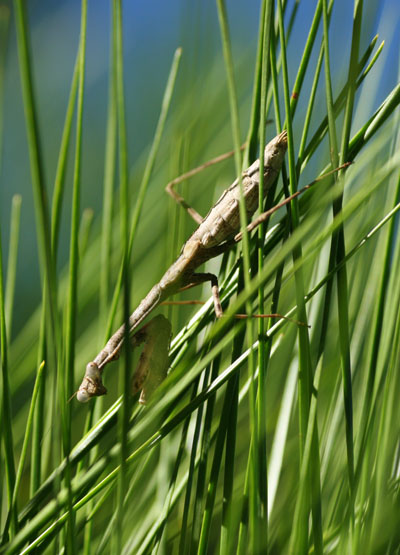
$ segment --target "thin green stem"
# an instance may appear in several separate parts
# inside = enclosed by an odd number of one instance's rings
[[[12,332],[12,319],[14,304],[15,284],[16,278],[19,237],[20,223],[22,196],[18,195],[14,195],[12,201],[11,213],[10,232],[7,268],[6,286],[5,293],[5,307],[6,327],[9,335],[8,340],[10,340],[10,336]]]
[[[246,227],[247,225],[246,210],[243,195],[243,188],[241,176],[241,171],[240,132],[238,102],[234,77],[233,62],[229,33],[225,3],[223,0],[217,0],[218,14],[221,33],[224,58],[227,75],[232,132],[235,154],[235,167],[239,182],[240,197],[239,202],[241,228],[243,232],[242,247],[245,291],[248,291],[250,280],[250,269],[249,240]],[[251,537],[251,542],[256,542],[257,532],[256,515],[260,514],[258,493],[259,489],[258,479],[259,475],[258,464],[258,458],[254,452],[252,470],[252,485],[250,497],[251,510],[254,518],[250,520],[253,525]],[[250,426],[251,432],[254,437],[258,437],[256,403],[256,394],[254,381],[252,379],[249,398],[250,418]],[[254,344],[253,337],[253,322],[251,318],[247,318],[246,324],[248,340],[250,345]],[[249,360],[249,365],[248,370],[249,376],[253,376],[255,371],[255,354],[251,353]],[[246,303],[246,311],[250,316],[252,309],[250,299]]]
[[[49,292],[48,299],[51,340],[54,345],[59,339],[56,305],[56,288],[54,262],[52,258],[50,226],[47,197],[44,180],[42,157],[37,114],[33,85],[31,59],[26,12],[23,0],[14,0],[17,39],[25,117],[28,139],[28,143],[35,208],[37,236],[42,273]]]
[[[34,413],[38,396],[45,362],[43,361],[39,367],[37,372],[30,405],[21,451],[21,453],[18,465],[12,499],[11,508],[9,509],[5,526],[2,535],[3,538],[7,536],[9,527],[12,520],[13,516],[17,511],[17,499],[23,475],[24,468],[33,426]]]
[[[1,404],[1,428],[4,442],[5,468],[8,510],[11,512],[11,536],[15,535],[17,531],[17,519],[16,506],[12,504],[15,482],[14,442],[13,441],[11,396],[9,382],[8,357],[8,348],[5,311],[3,280],[2,240],[0,231],[0,358],[2,377],[2,396],[0,400]]]
[[[73,392],[77,309],[79,248],[80,205],[81,187],[82,141],[83,110],[85,78],[86,41],[87,9],[87,0],[82,1],[80,40],[78,64],[79,82],[77,96],[77,117],[74,166],[71,224],[68,291],[65,336],[65,350],[66,354],[65,365],[65,374],[59,381],[59,398],[62,417],[62,423],[64,455],[67,459],[66,478],[69,514],[67,534],[68,548],[73,554],[76,550],[75,516],[72,509],[73,503],[71,481],[71,471],[69,463],[69,455],[71,448],[71,417],[72,405],[67,402]]]
[[[56,372],[58,355],[61,341],[57,313],[57,285],[55,277],[55,262],[52,256],[51,235],[48,202],[44,178],[42,154],[37,112],[33,83],[30,42],[25,4],[22,0],[14,0],[17,41],[22,91],[29,153],[35,212],[36,228],[41,273],[43,282],[43,301],[47,306],[46,312],[48,325],[43,322],[41,329],[44,337],[45,328],[48,332],[48,341],[47,346],[50,354],[47,360],[51,359],[49,366],[53,374]],[[35,438],[39,436],[34,433],[33,445],[39,445]],[[38,407],[43,406],[39,398]],[[33,467],[37,470],[37,464]]]
[[[338,271],[337,278],[338,304],[341,356],[346,424],[346,436],[347,458],[350,492],[351,519],[350,542],[354,524],[354,462],[353,429],[352,386],[350,352],[349,321],[348,308],[349,304],[347,284],[347,273],[345,265]],[[324,44],[326,96],[329,138],[332,167],[338,167],[339,159],[335,123],[330,65],[328,16],[326,0],[323,0]],[[349,84],[345,118],[345,126],[343,134],[342,149],[344,145],[343,141],[349,142],[350,127],[354,98],[356,74],[355,68],[357,63],[359,34],[361,22],[361,10],[354,20],[352,50],[349,72]],[[336,255],[336,261],[342,260],[345,256],[344,227],[341,225],[332,238],[332,257]],[[342,208],[342,197],[341,195],[333,202],[333,214],[336,218],[340,217]]]
[[[127,466],[126,461],[128,454],[128,438],[130,407],[130,362],[129,327],[128,323],[130,311],[130,286],[129,263],[129,209],[127,139],[126,132],[123,61],[123,39],[122,16],[122,0],[114,0],[113,5],[114,36],[115,46],[115,85],[117,106],[119,157],[120,212],[120,231],[122,270],[123,302],[123,320],[125,324],[124,345],[124,361],[120,373],[120,387],[122,391],[122,410],[119,415],[118,428],[118,433],[121,446],[120,455],[120,466],[118,474],[117,507],[115,538],[115,548],[118,553],[122,553],[122,545],[124,506],[125,494],[127,490]]]
[[[257,427],[258,435],[254,441],[253,457],[257,457],[259,461],[258,469],[259,473],[258,482],[259,490],[257,494],[259,501],[257,520],[257,528],[255,548],[258,553],[266,553],[268,548],[268,495],[267,472],[267,431],[266,427],[267,421],[266,375],[267,366],[266,350],[262,341],[258,349],[258,393],[256,406],[257,410]],[[273,2],[268,0],[265,12],[263,39],[263,49],[260,106],[260,126],[259,130],[260,142],[260,168],[264,167],[264,146],[266,142],[265,130],[267,91],[270,75],[270,58],[268,54],[271,49],[271,36],[273,20]],[[258,251],[258,271],[262,270],[264,263],[264,254],[263,245],[266,227],[265,225],[260,225],[258,231],[259,246]],[[264,202],[264,174],[260,171],[259,198],[259,211],[263,212]],[[261,286],[258,291],[258,313],[263,315],[265,311],[264,296],[264,290]],[[264,337],[265,329],[264,318],[258,320],[258,334],[260,338]]]
[[[298,330],[299,346],[299,380],[298,387],[299,409],[299,443],[300,461],[303,460],[306,432],[309,413],[312,377],[310,345],[307,326],[300,326]],[[278,0],[279,31],[282,50],[282,66],[283,82],[288,138],[288,151],[290,186],[291,195],[297,190],[297,178],[294,151],[294,144],[290,103],[289,82],[282,8],[280,0]],[[307,324],[307,315],[304,300],[305,289],[303,272],[301,267],[302,263],[302,249],[300,244],[293,249],[293,263],[299,268],[295,273],[295,282],[298,320]],[[301,503],[301,510],[295,524],[297,535],[296,548],[303,552],[307,551],[308,537],[308,504],[303,496]],[[299,213],[298,202],[296,198],[291,203],[291,223],[293,232],[299,225]]]
[[[66,171],[72,124],[75,106],[79,74],[78,70],[79,52],[78,50],[71,86],[58,160],[54,186],[51,217],[51,245],[54,262],[57,260],[61,215],[61,211],[64,199]],[[56,432],[52,427],[51,438],[44,437],[46,390],[55,391],[55,378],[54,373],[48,373],[45,365],[43,372],[43,378],[40,383],[39,397],[36,406],[32,438],[32,454],[30,488],[31,495],[40,487],[43,463],[50,458],[50,453],[55,446],[56,440]],[[37,364],[40,365],[41,361],[47,358],[48,352],[51,346],[46,343],[46,328],[48,305],[48,290],[45,283],[43,289],[43,299],[37,358]],[[48,419],[53,420],[55,412],[55,394],[48,408]]]

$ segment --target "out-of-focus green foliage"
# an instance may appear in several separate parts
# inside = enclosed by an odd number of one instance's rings
[[[46,129],[41,127],[34,75],[35,49],[30,46],[31,28],[24,1],[14,0],[12,14],[1,8],[1,75],[7,67],[7,33],[16,40],[29,153],[20,163],[29,166],[34,195],[36,233],[19,236],[19,197],[12,211],[7,260],[0,250],[0,305],[2,378],[1,447],[1,553],[42,551],[149,553],[155,548],[166,552],[279,553],[392,553],[399,549],[399,342],[400,258],[397,211],[400,207],[400,168],[398,126],[400,84],[383,92],[385,45],[360,31],[370,27],[372,8],[359,2],[344,16],[343,3],[318,2],[313,13],[302,11],[300,2],[261,2],[256,54],[256,27],[248,51],[237,49],[239,26],[222,1],[208,15],[213,36],[206,64],[189,69],[185,49],[175,51],[154,136],[139,157],[124,145],[139,133],[129,117],[132,98],[122,80],[136,71],[125,63],[120,47],[133,13],[114,0],[110,14],[109,91],[108,114],[99,113],[106,133],[103,154],[89,158],[95,172],[104,167],[104,182],[95,182],[96,212],[87,207],[84,176],[91,173],[85,155],[85,134],[92,123],[85,119],[85,77],[92,69],[85,65],[93,14],[82,1],[80,41],[68,46],[77,52],[63,134],[52,178],[45,171]],[[208,285],[181,294],[180,299],[204,298],[203,307],[161,307],[173,324],[169,375],[144,409],[124,388],[124,356],[103,372],[109,395],[81,406],[72,396],[82,379],[85,368],[123,318],[123,254],[129,253],[129,297],[132,310],[171,264],[195,224],[164,193],[164,185],[174,177],[245,140],[244,160],[258,156],[258,140],[268,140],[286,126],[290,146],[271,204],[346,161],[354,164],[314,184],[312,189],[272,216],[258,241],[256,231],[249,238],[249,275],[244,280],[242,247],[208,264],[219,277],[225,317],[215,323]],[[14,296],[16,258],[23,242],[33,243],[37,236],[43,300],[26,320],[19,317]],[[208,168],[178,189],[204,215],[235,176],[234,163],[230,161]],[[260,311],[288,316],[263,322],[236,320],[234,314]],[[58,242],[67,227],[70,240],[68,264]],[[129,166],[128,202],[118,186]],[[187,35],[182,39],[193,47],[205,38]],[[145,78],[134,75],[147,95]],[[349,40],[344,42],[341,27],[349,29]],[[128,231],[120,222],[128,214]]]

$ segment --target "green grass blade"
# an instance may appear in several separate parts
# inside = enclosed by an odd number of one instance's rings
[[[298,331],[299,343],[299,382],[298,386],[299,410],[300,461],[303,460],[306,430],[309,413],[310,395],[310,385],[312,381],[311,358],[310,347],[307,327],[301,326]],[[282,51],[282,62],[284,93],[288,138],[288,151],[290,186],[290,190],[292,194],[297,190],[297,179],[294,155],[294,143],[291,116],[285,38],[281,2],[278,0],[279,33]],[[298,533],[297,549],[301,552],[307,550],[308,530],[308,508],[305,504],[295,523]],[[307,315],[304,302],[304,276],[300,268],[295,275],[297,310],[297,319],[307,325]],[[291,220],[292,228],[296,229],[299,225],[299,216],[297,198],[291,204]],[[301,245],[298,245],[293,251],[293,260],[295,265],[301,265],[302,253]]]
[[[128,175],[127,142],[125,116],[124,78],[123,69],[123,42],[122,19],[122,4],[121,0],[116,0],[113,5],[113,11],[115,50],[115,85],[117,104],[119,155],[120,210],[120,236],[122,267],[123,306],[123,319],[125,327],[124,340],[124,363],[120,371],[120,388],[122,392],[122,409],[118,416],[118,433],[120,444],[120,464],[118,474],[118,483],[116,503],[117,514],[114,541],[114,547],[117,553],[122,553],[123,537],[124,498],[127,487],[127,466],[126,461],[128,454],[128,437],[130,410],[130,358],[129,331],[130,297],[129,254],[129,222]]]
[[[59,375],[58,389],[62,420],[63,446],[64,454],[67,458],[66,473],[65,477],[68,494],[68,516],[67,539],[67,549],[72,553],[77,552],[76,541],[75,516],[72,509],[73,503],[71,480],[71,469],[69,463],[69,455],[71,448],[71,405],[68,401],[73,393],[76,329],[78,268],[79,256],[79,237],[81,182],[82,147],[83,109],[85,78],[86,42],[87,10],[87,1],[82,0],[80,41],[78,64],[79,81],[77,95],[77,117],[75,151],[72,206],[70,244],[69,271],[69,280],[66,313],[65,338],[65,371],[64,376]]]
[[[52,205],[51,230],[51,241],[53,257],[57,258],[62,205],[64,200],[65,181],[68,152],[71,134],[71,130],[78,84],[78,57],[75,65],[64,125],[56,172]],[[49,452],[54,441],[48,441],[44,443],[44,433],[46,386],[51,390],[55,389],[50,382],[54,381],[54,376],[48,375],[44,367],[43,378],[41,382],[35,417],[32,439],[32,455],[30,489],[32,495],[39,488],[41,481],[41,476],[44,464],[49,458]],[[43,294],[44,301],[42,309],[37,359],[39,365],[41,360],[47,357],[48,352],[46,348],[46,326],[48,306],[47,297],[48,291],[44,285]],[[52,411],[51,406],[48,413],[48,418],[52,418]]]
[[[13,443],[11,398],[9,381],[8,352],[6,321],[4,297],[3,279],[2,245],[1,232],[0,235],[0,355],[2,378],[1,417],[1,425],[4,448],[4,461],[7,490],[7,496],[8,510],[11,511],[11,534],[15,535],[17,528],[17,524],[16,507],[12,505],[12,499],[15,482],[14,441]]]
[[[268,498],[267,469],[267,397],[266,376],[268,360],[268,351],[261,342],[258,349],[258,381],[256,410],[257,408],[257,435],[254,439],[255,447],[253,451],[253,456],[258,458],[259,462],[257,469],[259,473],[257,480],[259,489],[257,493],[259,504],[257,539],[255,545],[257,551],[262,550],[264,545],[268,545]],[[271,36],[271,30],[273,22],[273,3],[268,1],[265,12],[262,67],[260,104],[260,126],[259,130],[260,142],[260,167],[264,167],[264,146],[266,142],[265,130],[267,93],[267,88],[270,77],[270,58],[269,53],[272,45]],[[264,252],[262,246],[267,225],[260,225],[258,229],[259,246],[258,251],[258,272],[264,267]],[[264,174],[260,171],[259,198],[259,211],[262,212],[264,207]],[[264,291],[261,286],[258,291],[258,314],[265,314]],[[258,337],[263,337],[265,332],[264,318],[260,318],[258,322]]]
[[[17,261],[19,238],[21,207],[22,199],[20,195],[14,195],[12,201],[11,213],[10,234],[7,267],[7,271],[5,295],[5,303],[6,325],[9,335],[12,331],[12,319],[14,304],[15,284],[17,268]]]
[[[51,240],[53,255],[56,259],[57,255],[60,229],[61,219],[61,211],[64,199],[66,173],[67,167],[67,163],[73,118],[78,89],[80,70],[80,66],[81,54],[79,48],[74,69],[71,85],[61,141],[54,184],[54,189],[52,202],[51,221]]]
[[[50,230],[48,207],[48,201],[44,182],[43,167],[35,99],[33,87],[31,60],[26,11],[22,0],[14,0],[17,35],[17,40],[26,125],[27,131],[33,190],[34,195],[38,242],[42,272],[49,292],[48,298],[49,306],[50,329],[53,339],[58,337],[56,311],[56,291],[54,269],[54,264],[51,253]]]
[[[238,104],[234,77],[233,62],[225,4],[223,0],[217,0],[218,15],[221,33],[224,58],[227,75],[233,143],[235,151],[235,168],[239,183],[240,195],[239,204],[241,229],[243,233],[242,245],[244,280],[245,291],[248,292],[250,280],[250,265],[249,240],[246,227],[247,223],[246,212],[243,195],[243,188],[241,176],[240,131]],[[259,473],[257,454],[254,449],[252,460],[252,487],[250,491],[250,504],[252,517],[250,521],[252,528],[251,540],[253,547],[257,549],[259,535],[259,521],[258,516],[261,512],[258,497],[259,485],[258,481]],[[250,414],[250,428],[253,436],[258,438],[255,384],[252,379],[249,398]],[[254,344],[253,337],[253,322],[249,317],[246,322],[247,334],[250,345]],[[255,371],[255,355],[251,351],[248,370],[249,376],[253,376]],[[246,304],[246,313],[250,316],[252,309],[249,300]],[[200,539],[200,548],[205,549],[207,544]],[[210,498],[214,495],[212,489],[215,485],[211,485]],[[207,528],[206,518],[203,522],[205,532]]]
[[[337,273],[337,288],[342,372],[346,423],[346,439],[350,497],[349,503],[351,507],[350,535],[354,525],[354,462],[353,439],[353,402],[351,370],[348,304],[347,273],[346,267],[344,264]],[[324,0],[324,45],[326,90],[330,151],[333,168],[338,167],[339,159],[336,135],[330,67],[330,60],[328,30],[328,22],[326,0]],[[358,57],[359,34],[361,22],[362,4],[358,2],[358,9],[356,6],[353,28],[352,50],[349,71],[349,83],[345,119],[345,126],[343,132],[342,150],[348,144],[355,89],[356,73],[355,69]],[[345,257],[344,229],[341,225],[338,230],[332,237],[331,260],[335,257],[338,262]],[[339,217],[342,209],[342,198],[340,195],[333,205],[333,217]],[[342,151],[342,161],[347,160],[343,157],[346,153]]]
[[[39,367],[37,372],[29,410],[21,452],[17,470],[12,499],[12,503],[7,516],[7,520],[2,535],[3,538],[7,537],[8,531],[12,518],[13,513],[16,513],[17,509],[17,499],[20,487],[25,463],[28,450],[28,445],[31,437],[34,413],[39,390],[40,383],[45,363],[43,362]]]

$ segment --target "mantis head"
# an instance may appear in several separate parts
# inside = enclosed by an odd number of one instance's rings
[[[89,401],[93,396],[100,396],[106,394],[107,390],[102,383],[101,376],[101,372],[95,362],[91,362],[87,364],[86,369],[85,375],[76,395],[79,402],[85,403]]]

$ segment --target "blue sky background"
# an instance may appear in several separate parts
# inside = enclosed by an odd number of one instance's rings
[[[192,87],[204,87],[209,69],[217,67],[223,86],[225,77],[215,1],[205,0],[157,0],[150,2],[124,1],[124,30],[127,121],[131,165],[149,145],[159,113],[161,100],[174,51],[179,46],[184,47],[178,85],[187,91]],[[35,84],[39,109],[47,185],[51,191],[79,36],[80,18],[80,1],[28,0],[33,56]],[[3,254],[6,260],[11,197],[16,193],[22,194],[21,246],[17,282],[21,314],[30,312],[40,296],[33,203],[13,20],[12,18],[8,47],[5,83],[2,161],[0,179],[0,208]],[[110,25],[110,1],[92,0],[89,4],[83,154],[88,163],[83,166],[82,208],[92,206],[97,214],[100,208],[107,104]],[[365,2],[362,52],[375,34],[386,41],[384,53],[365,84],[355,120],[361,124],[383,100],[399,80],[400,5],[398,0],[370,0]],[[240,68],[236,75],[242,99],[250,94],[258,28],[259,2],[231,0],[227,4],[235,60]],[[346,0],[337,0],[333,12],[331,30],[331,62],[336,81],[333,85],[338,89],[347,72],[353,5]],[[293,83],[316,1],[306,0],[301,2],[289,47],[290,76]],[[64,266],[67,256],[69,230],[61,235],[60,265]],[[247,121],[242,120],[243,139],[247,128]],[[212,103],[213,91],[204,91]],[[225,118],[229,119],[228,102]],[[324,93],[319,101],[324,103]]]

